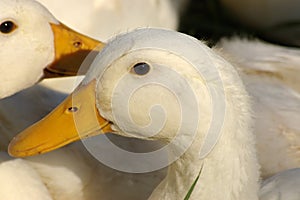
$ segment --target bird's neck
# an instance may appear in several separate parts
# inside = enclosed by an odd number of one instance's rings
[[[184,199],[198,176],[200,174],[198,181],[197,181],[191,196],[190,200],[204,199],[205,200],[217,200],[221,199],[226,200],[254,200],[258,199],[257,195],[259,180],[259,168],[257,162],[253,145],[247,145],[253,143],[249,138],[243,137],[244,132],[237,131],[232,137],[237,134],[241,137],[239,141],[235,141],[235,139],[229,140],[225,138],[226,134],[232,135],[232,132],[225,132],[219,142],[222,143],[226,141],[226,146],[217,145],[208,157],[202,160],[199,159],[199,149],[200,143],[194,143],[188,151],[169,167],[167,176],[155,190],[150,199]]]
[[[239,80],[235,77],[229,76],[235,76],[233,72],[229,71],[223,81],[226,95],[226,112],[223,127],[221,132],[221,136],[213,150],[204,159],[200,159],[200,151],[204,137],[203,130],[198,130],[192,144],[182,156],[169,167],[168,173],[165,179],[155,190],[152,194],[150,199],[184,199],[195,181],[200,172],[200,175],[189,200],[196,200],[200,199],[207,200],[258,200],[257,196],[259,187],[259,167],[256,155],[254,135],[252,129],[252,122],[249,99]],[[197,126],[203,128],[206,124],[205,122]],[[228,82],[228,88],[225,83]],[[204,112],[205,105],[202,108]],[[233,80],[234,83],[229,82]]]

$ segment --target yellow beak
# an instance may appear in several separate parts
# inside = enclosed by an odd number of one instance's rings
[[[50,24],[54,35],[54,40],[55,56],[54,60],[50,65],[45,68],[44,73],[44,78],[48,78],[62,76],[70,76],[82,74],[85,74],[90,64],[99,51],[103,48],[105,44],[76,32],[68,27],[60,23],[61,24]],[[83,63],[85,67],[81,67]]]
[[[31,156],[48,152],[78,140],[103,133],[112,132],[111,123],[102,117],[100,115],[96,107],[95,92],[95,81],[91,81],[88,85],[81,86],[76,90],[63,102],[47,116],[43,119],[25,130],[15,137],[11,142],[8,148],[9,154],[15,157],[22,157]]]

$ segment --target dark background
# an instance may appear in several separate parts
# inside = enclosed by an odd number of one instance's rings
[[[257,37],[266,41],[282,45],[300,47],[300,30],[298,35],[296,32],[292,33],[294,37],[291,37],[291,31],[295,30],[295,25],[298,31],[300,28],[300,22],[294,21],[292,23],[288,23],[281,27],[283,31],[278,31],[275,36],[275,32],[273,30],[267,29],[263,31],[259,31],[249,27],[242,23],[238,23],[237,20],[233,20],[233,18],[230,14],[229,11],[224,8],[218,0],[190,0],[189,4],[186,10],[182,13],[180,21],[179,31],[186,33],[200,39],[208,41],[208,45],[212,45],[222,37],[227,36],[227,37],[231,36],[236,35],[243,37]],[[289,26],[293,26],[294,29],[290,28],[288,30]],[[255,9],[253,12],[255,13]],[[300,7],[299,10],[300,13]]]

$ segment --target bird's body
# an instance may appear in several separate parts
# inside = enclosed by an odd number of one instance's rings
[[[173,29],[173,30],[177,29],[179,22],[180,11],[185,8],[186,0],[142,0],[144,1],[136,0],[79,0],[75,1],[69,0],[63,2],[56,0],[37,0],[46,6],[51,12],[65,23],[79,31],[94,38],[107,41],[106,40],[117,34],[142,27],[157,27]],[[66,8],[67,12],[62,8],[62,7]]]
[[[263,41],[240,39],[236,38],[234,39],[224,40],[219,43],[218,47],[231,58],[233,62],[239,70],[241,77],[245,84],[247,90],[252,97],[254,107],[255,125],[255,132],[257,140],[257,149],[259,161],[262,167],[262,176],[265,178],[285,170],[300,167],[300,129],[298,125],[300,118],[300,79],[297,77],[300,72],[300,51],[295,48],[282,47],[262,42]]]
[[[300,185],[300,168],[296,168],[294,169],[286,170],[279,173],[263,181],[261,187],[259,194],[260,198],[260,200],[275,200],[279,199],[292,200],[298,200],[300,197],[300,193],[299,189]]]
[[[0,186],[1,184],[0,190],[0,194],[2,199],[11,200],[20,200],[18,199],[27,200],[52,200],[51,194],[49,192],[46,185],[42,180],[41,177],[33,167],[27,162],[23,159],[13,159],[9,158],[8,154],[4,152],[0,152]]]

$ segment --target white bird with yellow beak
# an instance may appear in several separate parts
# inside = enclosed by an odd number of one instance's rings
[[[0,41],[2,50],[0,52],[0,64],[1,76],[0,98],[6,98],[1,100],[0,105],[0,118],[1,122],[0,129],[0,149],[6,151],[9,142],[17,132],[39,119],[50,111],[50,109],[60,102],[65,96],[47,88],[47,82],[53,81],[47,81],[40,85],[29,89],[24,93],[8,97],[9,96],[33,85],[37,83],[43,78],[70,75],[76,75],[81,64],[88,54],[93,50],[98,51],[103,45],[97,41],[80,34],[63,25],[50,14],[48,10],[38,3],[30,0],[0,0]],[[51,155],[47,156],[49,159],[43,158],[37,159],[36,163],[43,162],[45,166],[39,167],[35,163],[31,163],[25,160],[13,160],[6,155],[6,152],[1,152],[0,157],[0,169],[1,185],[0,190],[1,198],[6,199],[39,200],[56,198],[55,193],[59,195],[64,199],[68,199],[68,196],[73,195],[69,199],[73,199],[77,195],[78,199],[83,198],[83,193],[82,189],[88,180],[85,180],[75,173],[76,169],[71,168],[66,164],[73,160],[83,159],[80,155],[70,158],[71,149],[66,151],[62,150],[52,154],[56,159],[51,159]],[[78,187],[73,190],[63,190],[63,184],[67,182],[59,182],[60,178],[50,175],[53,173],[58,175],[61,170],[65,176],[65,180],[73,181],[77,179]],[[90,168],[86,162],[81,168]],[[62,164],[48,164],[52,162]],[[41,173],[43,169],[45,173]]]
[[[253,200],[258,199],[259,179],[259,166],[256,156],[254,136],[251,129],[252,123],[249,98],[241,81],[233,66],[202,43],[196,39],[183,34],[171,31],[155,29],[142,29],[119,36],[108,44],[95,60],[82,83],[66,100],[49,115],[14,138],[9,147],[10,155],[21,157],[38,154],[50,151],[79,139],[98,134],[110,132],[122,136],[161,141],[167,148],[170,164],[167,176],[152,193],[149,199],[199,199],[220,200]],[[138,168],[134,168],[129,162],[125,163],[127,170],[143,171],[142,166],[152,166],[149,159],[147,163],[140,162]],[[119,193],[106,194],[104,199],[113,198]],[[116,186],[118,182],[111,182],[111,187]]]
[[[33,85],[43,78],[51,76],[49,73],[76,75],[77,71],[87,54],[96,47],[102,45],[98,41],[91,39],[73,31],[62,24],[51,15],[46,8],[34,1],[30,0],[1,0],[0,5],[0,37],[1,49],[0,54],[1,60],[0,65],[1,77],[0,98],[4,98]]]
[[[68,75],[76,75],[79,68],[86,57],[93,50],[97,51],[103,46],[102,43],[75,32],[62,24],[51,15],[48,10],[38,3],[31,0],[0,0],[0,41],[1,45],[0,58],[1,83],[0,92],[0,99],[7,97],[22,90],[34,85],[44,78]],[[19,117],[14,115],[14,111],[6,111],[10,106],[6,103],[0,103],[1,111],[1,121],[3,122],[1,126],[1,149],[6,149],[8,143],[19,128],[26,128],[21,124],[26,121],[32,122],[30,117],[33,115],[18,110],[16,114],[27,119],[20,119],[18,123],[12,123]],[[31,103],[40,108],[35,108],[41,117],[47,113],[41,113],[49,110],[50,99],[54,99],[58,96],[51,98],[50,91],[48,96],[44,94],[47,99],[44,106],[40,99],[37,104]],[[33,88],[27,96],[39,98],[43,98],[43,96],[38,94]],[[13,98],[9,100],[13,106],[15,104],[20,104],[21,99]],[[22,102],[25,111],[26,109],[26,102]],[[59,102],[55,101],[50,107],[54,106]],[[38,121],[38,118],[33,119]]]

